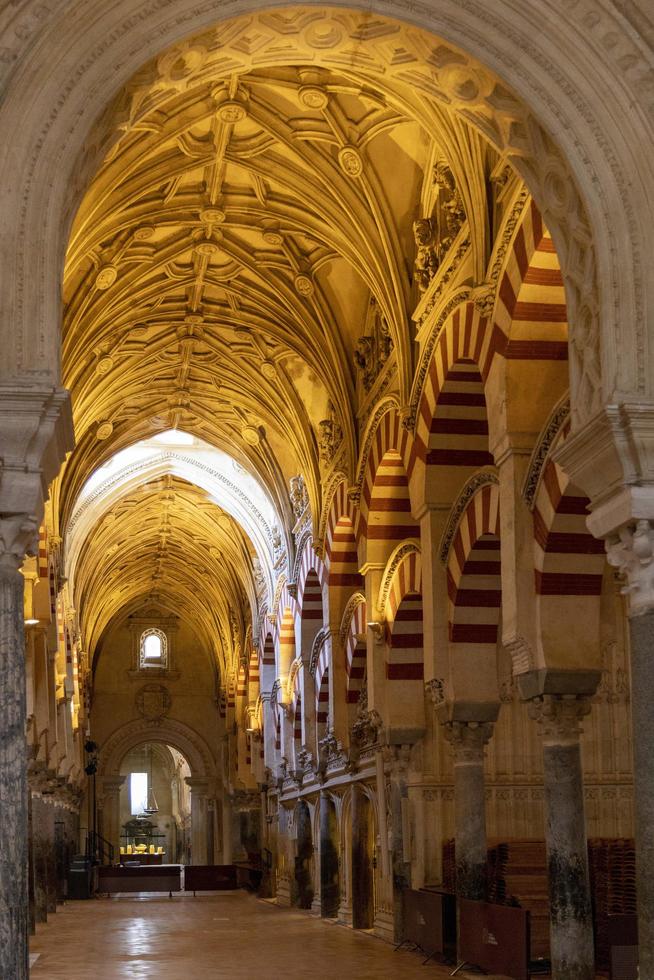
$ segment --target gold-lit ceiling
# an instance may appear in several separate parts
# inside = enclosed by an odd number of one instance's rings
[[[122,106],[121,126],[110,153],[83,200],[72,230],[65,274],[63,351],[64,383],[72,390],[78,446],[55,493],[63,529],[87,477],[118,451],[163,430],[181,429],[228,453],[269,489],[284,534],[293,523],[287,490],[291,476],[303,474],[313,514],[320,505],[320,423],[330,418],[341,435],[345,469],[352,470],[357,452],[357,414],[363,394],[355,366],[356,343],[366,331],[372,304],[390,338],[400,398],[407,399],[413,366],[411,315],[417,296],[412,276],[415,248],[411,226],[422,210],[435,161],[448,160],[469,215],[484,196],[486,142],[445,105],[416,91],[409,81],[344,63],[342,72],[297,62],[237,71],[221,54],[220,32],[210,32],[148,64],[116,103]],[[193,566],[206,567],[206,603],[217,609],[238,601],[225,582],[238,579],[241,600],[253,594],[245,540],[230,554],[226,534],[192,488],[172,479],[164,486],[148,485],[93,531],[77,573],[78,604],[85,636],[97,638],[98,624],[155,589],[201,616]],[[221,571],[206,554],[231,555]],[[487,250],[483,219],[475,242]]]

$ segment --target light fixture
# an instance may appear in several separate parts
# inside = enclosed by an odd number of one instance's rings
[[[28,618],[30,619],[25,619],[24,624],[27,626],[39,625],[40,620],[35,618]]]
[[[143,809],[143,813],[149,816],[156,814],[159,810],[153,787],[152,753],[152,744],[149,745],[150,765],[150,776],[146,801],[146,805]]]

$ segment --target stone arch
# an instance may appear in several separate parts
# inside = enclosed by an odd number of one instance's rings
[[[362,488],[359,510],[357,533],[360,538],[360,548],[365,551],[364,562],[385,563],[394,544],[411,535],[416,526],[411,511],[407,466],[410,456],[410,438],[406,429],[402,427],[397,409],[384,406],[384,410],[371,431],[367,454],[363,454],[360,463],[360,477]]]
[[[467,477],[477,468],[493,464],[494,460],[489,450],[489,421],[491,414],[489,410],[488,372],[496,349],[494,334],[489,317],[481,315],[472,301],[457,306],[442,327],[431,358],[420,400],[412,462],[412,486],[414,497],[423,502],[438,500],[449,502],[455,499]]]
[[[325,541],[325,566],[328,574],[329,606],[332,620],[338,622],[342,615],[352,591],[362,587],[363,580],[360,574],[355,529],[356,520],[353,504],[347,493],[347,484],[343,479],[333,495],[329,511]]]
[[[546,663],[553,667],[568,667],[582,663],[588,666],[598,663],[600,648],[600,601],[607,564],[604,543],[589,533],[586,522],[590,502],[552,459],[547,459],[533,509],[535,558],[534,569],[540,639]],[[567,627],[561,631],[561,623]]]
[[[500,556],[499,487],[496,482],[485,482],[473,493],[462,514],[452,540],[447,562],[447,575],[449,610],[450,673],[454,700],[477,705],[477,709],[484,712],[483,705],[498,702],[497,655],[502,597]]]
[[[218,775],[215,761],[208,745],[198,733],[183,723],[176,720],[165,719],[155,725],[145,720],[134,720],[116,730],[104,745],[100,747],[100,761],[98,773],[98,779],[119,775],[122,760],[131,749],[145,742],[161,742],[172,745],[186,758],[194,778],[216,779]]]
[[[367,657],[366,638],[366,607],[365,596],[361,593],[355,593],[346,607],[341,627],[341,644],[344,648],[346,667],[346,700],[348,707],[348,719],[350,727],[356,718],[356,707],[366,686],[366,661]]]

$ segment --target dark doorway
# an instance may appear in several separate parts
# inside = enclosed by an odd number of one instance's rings
[[[313,846],[310,811],[308,805],[302,801],[298,805],[296,813],[297,839],[297,853],[295,861],[295,874],[297,894],[296,902],[299,908],[311,909],[314,894],[313,881]]]
[[[324,794],[320,801],[320,859],[321,881],[321,917],[337,917],[340,901],[340,891],[338,850],[338,833],[336,811],[334,802]]]
[[[356,785],[353,789],[352,806],[352,905],[353,927],[359,929],[372,929],[374,921],[374,883],[375,849],[374,817],[370,800]]]

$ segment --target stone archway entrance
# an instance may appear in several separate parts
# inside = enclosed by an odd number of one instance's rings
[[[180,835],[182,850],[193,864],[206,864],[210,858],[212,863],[221,852],[223,843],[217,816],[222,809],[223,798],[222,787],[217,780],[211,753],[202,739],[187,726],[175,721],[168,720],[159,726],[151,727],[141,722],[134,722],[118,730],[104,746],[100,746],[100,767],[98,773],[99,796],[102,802],[101,831],[104,838],[113,845],[115,853],[119,853],[124,822],[120,810],[125,810],[127,789],[126,785],[127,775],[124,771],[124,761],[133,752],[148,745],[168,746],[188,765],[188,775],[184,771],[181,792],[187,802],[190,816],[188,831],[188,847],[184,847],[184,834]]]

